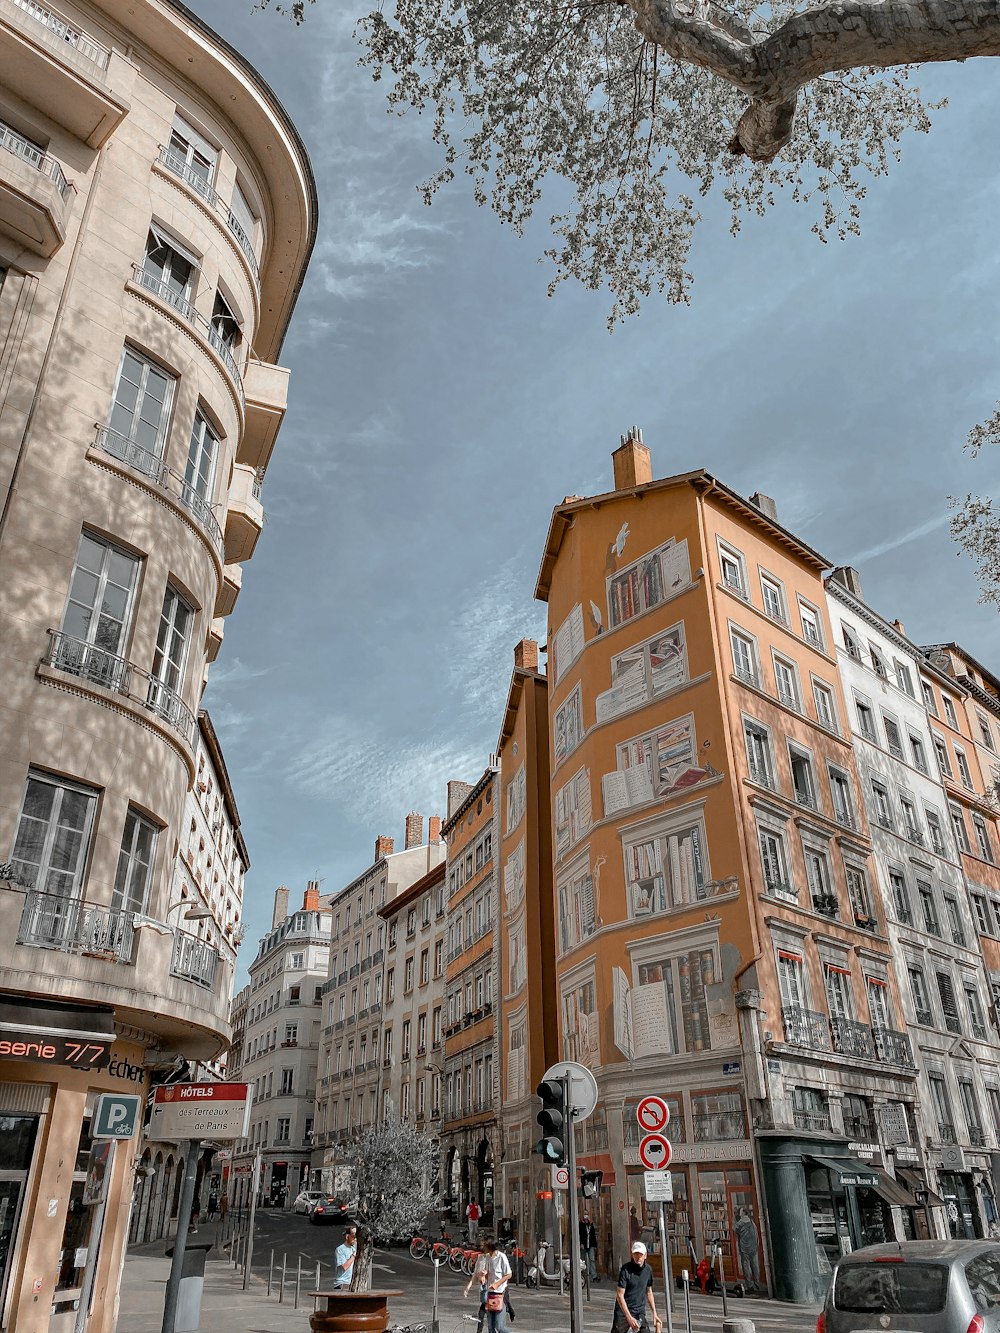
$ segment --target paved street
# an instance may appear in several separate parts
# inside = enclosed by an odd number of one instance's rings
[[[340,1227],[314,1227],[292,1214],[262,1210],[258,1215],[253,1278],[244,1294],[240,1275],[217,1249],[207,1266],[201,1328],[212,1333],[288,1333],[306,1330],[312,1303],[305,1294],[315,1281],[315,1263],[321,1262],[321,1283],[327,1285],[334,1249],[343,1231]],[[158,1333],[169,1263],[158,1244],[130,1252],[124,1268],[119,1325],[123,1333]],[[430,1325],[433,1273],[430,1262],[413,1260],[402,1247],[377,1254],[374,1283],[406,1293],[391,1302],[392,1320],[401,1323],[423,1321]],[[566,1333],[569,1324],[568,1299],[553,1289],[530,1290],[514,1288],[515,1333]],[[768,1301],[730,1299],[729,1313],[752,1318],[758,1333],[814,1333],[817,1310]],[[475,1323],[464,1316],[476,1313],[475,1295],[462,1299],[465,1280],[444,1267],[439,1272],[440,1333],[472,1333]],[[582,1333],[608,1333],[614,1292],[606,1281],[593,1289],[591,1302],[586,1306]],[[691,1333],[720,1333],[723,1315],[720,1298],[693,1295]],[[302,1294],[298,1311],[292,1309],[296,1264],[301,1258],[303,1271]],[[284,1255],[288,1274],[285,1301],[279,1305],[276,1280]],[[272,1249],[275,1257],[275,1285],[271,1296],[267,1296],[266,1282]],[[688,1333],[682,1309],[675,1309],[674,1333]],[[210,1239],[215,1229],[202,1226],[198,1240]]]

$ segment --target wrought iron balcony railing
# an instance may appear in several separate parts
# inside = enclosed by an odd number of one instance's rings
[[[873,1025],[872,1032],[876,1056],[882,1062],[906,1068],[914,1068],[915,1064],[909,1037],[907,1033]]]
[[[171,975],[191,981],[210,989],[213,985],[220,958],[218,951],[206,941],[186,931],[175,929],[170,971]]]
[[[72,953],[99,956],[123,963],[132,962],[134,930],[132,913],[117,910],[81,899],[31,890],[26,896],[18,931],[17,942]]]
[[[186,160],[167,146],[161,146],[159,152],[159,162],[193,189],[212,207],[220,213],[237,244],[249,263],[255,280],[259,284],[259,264],[250,239],[230,208],[208,181],[188,164]]]
[[[692,1122],[694,1142],[712,1142],[716,1141],[742,1139],[747,1136],[747,1130],[745,1113],[742,1109],[692,1115]],[[671,1131],[673,1128],[673,1120],[671,1119]]]
[[[951,1123],[942,1121],[938,1123],[938,1134],[941,1143],[950,1145],[957,1143],[955,1126]]]
[[[973,1147],[984,1147],[986,1143],[986,1135],[983,1127],[977,1124],[971,1123],[968,1126],[969,1142]]]
[[[830,1132],[832,1127],[828,1113],[810,1112],[795,1110],[793,1114],[794,1123],[797,1128],[812,1132]]]
[[[186,298],[152,272],[146,270],[142,263],[133,263],[133,280],[139,286],[150,292],[160,300],[169,305],[188,322],[213,349],[226,366],[235,383],[241,403],[245,403],[242,378],[228,341],[213,322],[207,319]]]
[[[875,1059],[875,1051],[871,1028],[867,1025],[839,1015],[831,1015],[830,1024],[834,1050],[839,1053],[866,1059]]]
[[[829,1024],[826,1015],[800,1006],[783,1006],[782,1016],[785,1033],[785,1039],[788,1044],[821,1051],[829,1051],[831,1047]]]
[[[5,123],[0,120],[0,148],[18,157],[52,180],[63,198],[70,186],[59,162]]]
[[[11,2],[41,25],[57,35],[69,46],[76,50],[103,71],[107,69],[110,59],[110,51],[57,14],[33,0],[11,0]]]

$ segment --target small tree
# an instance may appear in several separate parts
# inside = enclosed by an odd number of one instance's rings
[[[351,1282],[351,1291],[370,1290],[374,1248],[420,1228],[439,1202],[432,1184],[438,1172],[439,1148],[437,1141],[407,1125],[388,1122],[365,1130],[343,1151],[343,1163],[350,1170],[352,1187],[357,1200],[358,1249]]]

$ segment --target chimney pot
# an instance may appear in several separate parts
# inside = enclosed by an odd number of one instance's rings
[[[641,429],[637,426],[632,426],[626,435],[622,436],[619,448],[612,453],[615,490],[625,490],[652,482],[651,454],[643,442]]]
[[[901,636],[905,637],[905,630],[903,622],[897,617],[892,623],[893,627]]]
[[[857,569],[850,566],[836,567],[832,572],[831,577],[837,581],[845,588],[860,600],[863,600],[861,577]]]
[[[381,835],[375,840],[374,857],[374,861],[377,862],[386,857],[393,854],[394,848],[394,838],[386,835]]]
[[[759,491],[750,496],[750,503],[760,510],[767,517],[776,522],[778,521],[778,513],[776,501],[771,497]]]
[[[452,816],[472,790],[472,785],[461,781],[453,780],[447,783],[447,799],[448,819]]]
[[[440,816],[432,816],[428,818],[428,844],[437,844],[440,842],[441,828],[442,821]]]
[[[423,817],[419,813],[411,812],[405,818],[405,850],[422,845],[423,835]]]
[[[319,881],[313,880],[309,880],[307,886],[303,900],[303,910],[308,911],[315,911],[319,910],[320,904]]]
[[[523,639],[514,647],[514,660],[515,668],[526,670],[537,671],[538,665],[538,645],[536,641],[528,639]]]

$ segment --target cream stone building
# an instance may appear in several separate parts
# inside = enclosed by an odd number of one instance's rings
[[[233,959],[224,938],[235,895],[218,893],[222,936],[189,930],[188,909],[170,910],[176,856],[190,830],[186,804],[198,781],[198,709],[207,673],[263,524],[262,483],[285,408],[288,373],[276,364],[316,233],[316,196],[307,154],[288,117],[255,71],[186,7],[168,0],[100,0],[51,6],[31,0],[0,0],[0,745],[0,1113],[4,1118],[5,1160],[0,1199],[0,1325],[10,1333],[100,1333],[114,1326],[138,1140],[114,1145],[104,1208],[86,1202],[93,1106],[102,1091],[146,1093],[151,1070],[215,1058],[228,1046]]]

